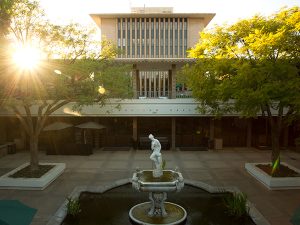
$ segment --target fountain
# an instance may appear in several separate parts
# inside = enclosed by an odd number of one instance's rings
[[[176,204],[170,202],[166,202],[168,192],[179,192],[184,187],[184,183],[182,175],[177,169],[175,171],[171,170],[163,170],[162,165],[162,156],[160,152],[161,146],[158,140],[150,133],[149,138],[151,141],[151,148],[153,152],[149,158],[154,161],[155,166],[154,170],[140,170],[138,169],[134,172],[132,180],[132,185],[135,190],[143,192],[149,192],[149,198],[150,202],[141,203],[132,207],[129,212],[129,215],[132,221],[136,224],[150,225],[159,224],[172,225],[181,224],[185,221],[187,214],[184,208]]]

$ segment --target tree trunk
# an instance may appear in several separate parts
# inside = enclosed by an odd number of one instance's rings
[[[31,171],[34,171],[39,169],[38,151],[38,135],[30,135],[30,167]]]
[[[280,134],[280,129],[281,125],[279,120],[278,119],[270,118],[271,131],[272,149],[272,159],[271,157],[272,162],[272,166],[274,166],[276,162],[277,160],[278,162],[278,168],[279,170],[280,162],[280,146],[279,142]]]

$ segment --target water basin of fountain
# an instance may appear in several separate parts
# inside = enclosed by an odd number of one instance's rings
[[[54,223],[54,220],[57,221],[61,216],[62,212],[58,213],[58,217],[56,217],[51,224],[72,225],[132,225],[132,221],[129,220],[128,216],[128,212],[132,206],[143,202],[147,197],[147,192],[142,192],[138,193],[132,190],[132,183],[125,183],[125,185],[118,186],[112,189],[100,188],[102,190],[107,190],[102,193],[97,193],[96,189],[100,190],[98,186],[95,190],[86,188],[88,190],[80,193],[79,198],[81,209],[77,221],[65,219],[60,223]],[[180,193],[172,192],[168,194],[168,201],[175,202],[185,208],[188,213],[186,221],[182,223],[186,225],[206,225],[210,224],[219,225],[256,225],[249,216],[245,221],[240,221],[233,218],[227,214],[223,199],[228,193],[210,193],[200,188],[185,184],[185,186]],[[64,211],[67,207],[62,205],[61,209]]]
[[[183,223],[185,220],[187,215],[186,210],[182,207],[174,203],[169,202],[165,202],[168,192],[179,192],[184,186],[183,178],[180,172],[171,170],[163,170],[162,176],[158,177],[153,177],[153,170],[137,170],[133,175],[132,181],[132,185],[135,190],[143,192],[148,192],[149,196],[150,202],[146,202],[136,205],[130,209],[129,214],[132,221],[137,224],[149,225],[156,224],[174,225]]]

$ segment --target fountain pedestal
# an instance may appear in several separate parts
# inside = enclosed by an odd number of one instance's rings
[[[185,221],[187,214],[184,208],[174,203],[166,202],[168,192],[178,192],[182,189],[184,185],[183,178],[180,172],[171,170],[163,170],[163,175],[160,177],[153,177],[153,170],[143,170],[141,171],[137,171],[133,174],[132,183],[134,189],[138,191],[145,192],[149,192],[149,196],[150,202],[146,202],[136,205],[132,207],[129,213],[130,218],[135,224],[152,225],[157,224],[172,225],[181,224]]]
[[[165,192],[157,192],[159,193],[154,192],[150,192],[149,194],[149,198],[151,201],[151,207],[148,213],[148,216],[152,217],[153,216],[159,216],[163,217],[167,216],[167,213],[164,206],[165,201],[167,198],[167,193]]]

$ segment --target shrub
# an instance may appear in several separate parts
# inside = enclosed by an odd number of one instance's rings
[[[80,203],[78,199],[75,199],[67,198],[68,201],[67,206],[67,214],[74,216],[78,215],[81,211],[80,207]]]
[[[249,213],[249,208],[247,205],[247,195],[244,193],[239,193],[235,192],[235,193],[227,195],[228,196],[224,197],[224,203],[226,207],[229,214],[237,218],[241,218],[247,216]]]

